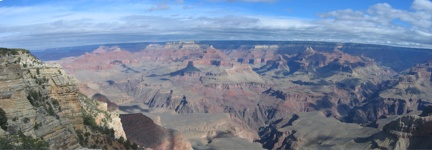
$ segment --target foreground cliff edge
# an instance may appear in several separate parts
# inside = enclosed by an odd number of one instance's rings
[[[92,148],[110,148],[119,149],[132,148],[136,149],[137,145],[129,142],[126,138],[119,118],[116,114],[106,111],[106,106],[88,98],[78,92],[77,81],[72,77],[65,74],[60,65],[48,65],[43,63],[29,53],[29,51],[21,49],[12,49],[0,48],[0,145],[0,149],[63,149]]]

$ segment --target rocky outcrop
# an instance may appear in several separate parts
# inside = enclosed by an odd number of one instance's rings
[[[277,75],[287,76],[290,72],[290,68],[288,65],[288,61],[281,55],[279,54],[275,56],[275,58],[267,60],[266,63],[266,64],[259,68],[255,69],[256,72],[260,74],[265,74],[265,73],[273,70],[276,76]]]
[[[108,104],[110,102],[109,99],[107,104],[107,102],[103,101],[98,101],[93,99],[89,99],[84,96],[85,95],[80,95],[80,103],[82,108],[85,115],[90,115],[87,117],[91,117],[94,118],[95,123],[97,126],[104,127],[107,129],[112,129],[114,132],[114,138],[118,139],[122,137],[126,140],[126,136],[122,126],[122,124],[118,114],[115,112],[109,110]]]
[[[40,137],[47,141],[52,149],[65,148],[76,148],[80,147],[74,128],[77,129],[83,129],[84,127],[81,113],[81,109],[77,98],[77,94],[76,80],[69,76],[63,75],[64,71],[62,71],[60,66],[46,65],[33,57],[28,52],[22,51],[15,55],[4,55],[0,57],[2,63],[1,88],[2,93],[9,93],[0,100],[0,106],[6,113],[8,120],[8,127],[7,132],[14,134],[20,131],[29,136],[36,137]]]
[[[107,110],[111,112],[116,110],[118,109],[118,105],[110,101],[105,95],[98,93],[97,93],[93,95],[92,98],[92,99],[102,103],[106,103],[107,107]],[[102,109],[104,109],[103,107]]]
[[[192,149],[190,144],[184,136],[179,132],[175,130],[171,129],[167,129],[160,126],[154,123],[151,119],[146,116],[142,114],[122,114],[120,116],[124,130],[128,139],[133,142],[139,145],[144,147],[159,150],[165,149],[182,150],[187,150]]]
[[[233,51],[229,53],[229,56],[234,59],[234,60],[243,64],[258,65],[260,65],[267,62],[267,61],[272,60],[276,52],[280,47],[279,45],[252,45],[252,47],[248,50],[240,50]]]
[[[430,75],[432,71],[431,67],[429,67],[429,62],[417,65],[411,68],[408,72],[404,74],[400,74],[396,79],[390,80],[378,87],[376,94],[372,96],[369,100],[361,104],[351,111],[351,115],[348,117],[352,119],[352,122],[361,123],[365,123],[372,122],[378,119],[387,115],[403,115],[413,111],[419,111],[423,110],[426,106],[431,104],[432,102],[430,98],[432,95],[432,83],[430,80]]]
[[[228,67],[232,66],[233,63],[231,62],[229,57],[224,53],[220,50],[216,49],[212,46],[210,46],[207,50],[203,51],[203,55],[201,59],[194,62],[199,65],[210,66],[221,66]]]
[[[399,116],[393,119],[383,126],[382,131],[378,133],[374,134],[369,137],[362,139],[362,143],[371,143],[371,148],[388,149],[431,149],[432,145],[429,141],[432,139],[432,129],[431,131],[432,123],[432,117],[429,115],[425,115],[429,113],[424,111],[420,116],[411,114],[412,115],[405,115]],[[427,111],[432,107],[428,106],[426,110]]]
[[[67,70],[92,70],[97,71],[109,69],[117,67],[119,67],[122,65],[135,64],[139,62],[137,58],[132,57],[132,55],[130,52],[122,50],[118,47],[110,47],[100,46],[99,48],[90,53],[85,53],[85,54],[75,58],[70,58],[64,59],[64,63],[60,64]],[[88,63],[90,62],[96,62],[94,63]]]
[[[227,79],[228,79],[230,83],[239,83],[250,82],[259,83],[263,83],[264,81],[259,75],[252,70],[251,66],[242,64],[243,65],[236,65],[231,68],[225,70],[225,71],[227,75]]]
[[[0,92],[2,96],[0,100],[0,108],[5,111],[7,119],[7,127],[5,134],[16,135],[22,132],[24,136],[28,136],[46,141],[51,149],[75,149],[85,145],[81,144],[78,131],[84,131],[88,128],[83,118],[83,108],[81,104],[82,100],[78,91],[77,80],[73,77],[65,74],[60,65],[53,64],[49,65],[43,63],[34,57],[26,50],[2,49],[0,50],[7,53],[0,55]],[[97,134],[101,138],[108,138],[108,136],[103,134]],[[89,142],[86,144],[91,144],[94,142]]]
[[[180,70],[170,73],[171,76],[175,76],[178,75],[182,76],[189,75],[195,75],[193,74],[201,72],[201,70],[197,68],[193,65],[193,61],[189,61],[186,67]]]

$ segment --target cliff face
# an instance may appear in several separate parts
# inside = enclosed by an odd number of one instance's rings
[[[40,138],[49,143],[50,149],[73,149],[81,147],[79,137],[77,131],[84,131],[88,128],[83,119],[83,107],[81,103],[83,99],[79,97],[77,82],[73,77],[65,74],[60,65],[48,65],[43,63],[34,57],[26,50],[19,50],[1,49],[3,53],[0,57],[0,107],[5,113],[7,119],[6,132],[1,135],[8,134],[12,135],[20,133],[35,138]],[[104,138],[104,135],[99,136]]]
[[[20,131],[27,135],[34,137],[40,137],[49,142],[51,148],[76,148],[80,147],[74,128],[79,129],[83,129],[84,127],[81,115],[81,110],[77,96],[77,91],[76,82],[72,77],[62,74],[61,66],[52,66],[44,64],[27,53],[23,51],[16,55],[4,55],[0,58],[2,75],[1,85],[2,97],[0,104],[1,108],[5,111],[8,119],[8,127],[7,131],[11,133],[17,133]]]
[[[384,143],[379,142],[378,147],[392,147],[396,149],[429,149],[432,145],[429,141],[432,139],[432,116],[428,116],[406,115],[408,116],[403,116],[392,121],[384,126],[383,132],[389,135],[388,140],[397,139],[388,145]],[[376,140],[378,144],[379,140]]]
[[[427,106],[431,104],[432,88],[431,76],[432,72],[432,63],[430,60],[423,63],[418,64],[412,67],[392,80],[387,81],[382,86],[378,88],[376,94],[369,99],[369,100],[358,106],[350,112],[350,117],[352,122],[361,123],[366,123],[371,122],[387,115],[401,115],[406,114],[413,111],[423,110]]]

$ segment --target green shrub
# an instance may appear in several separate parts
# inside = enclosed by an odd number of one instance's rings
[[[31,105],[35,107],[39,107],[40,106],[40,102],[42,98],[41,95],[41,93],[39,92],[34,91],[30,91],[29,96],[28,94],[27,98],[31,104]]]
[[[83,113],[83,117],[84,125],[87,125],[94,129],[98,127],[96,123],[94,118],[90,115],[86,114]]]
[[[137,150],[138,149],[138,145],[135,143],[133,143],[131,147],[132,149]]]
[[[59,104],[58,100],[54,99],[52,99],[52,102],[54,106],[59,106]]]
[[[49,115],[54,116],[55,116],[55,113],[52,106],[49,104],[48,103],[48,107],[47,111]]]
[[[24,123],[29,123],[30,119],[26,117],[22,120]]]
[[[8,135],[5,137],[1,137],[0,140],[0,149],[31,149],[44,150],[48,150],[49,148],[49,143],[40,139],[35,139],[30,136],[25,136],[20,130],[18,134],[19,135]]]
[[[119,143],[124,143],[124,138],[121,136],[118,140]]]
[[[17,52],[20,52],[25,54],[29,54],[29,51],[24,49],[19,49],[15,48],[11,49],[7,48],[0,48],[0,54],[1,56],[10,55],[16,55],[20,54]]]
[[[18,140],[19,139],[14,136],[7,135],[6,137],[0,137],[0,149],[4,150],[3,149],[7,150],[12,149],[18,149],[19,147],[14,144],[18,141]]]
[[[40,129],[38,128],[43,124],[40,123],[35,123],[34,128],[36,130]]]
[[[131,149],[131,145],[132,145],[129,140],[126,140],[124,143],[124,147],[127,149]]]
[[[20,130],[19,135],[20,139],[22,144],[20,145],[21,149],[39,149],[37,150],[44,149],[48,149],[49,145],[46,141],[41,140],[37,139],[33,139],[33,138],[29,136],[25,136]]]
[[[77,130],[79,131],[76,131],[79,141],[79,143],[81,146],[85,146],[84,143],[84,137],[81,131]]]
[[[7,130],[7,119],[5,111],[1,108],[0,109],[0,126],[3,130]]]

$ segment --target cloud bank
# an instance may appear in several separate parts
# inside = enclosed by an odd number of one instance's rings
[[[94,44],[151,41],[192,40],[296,40],[319,41],[350,42],[380,44],[400,46],[432,48],[432,2],[428,0],[414,0],[409,10],[394,9],[389,3],[378,3],[364,10],[345,9],[319,13],[317,18],[310,18],[306,19],[280,15],[261,15],[257,13],[247,13],[241,12],[236,8],[216,6],[204,3],[191,3],[181,0],[174,0],[160,3],[125,1],[110,2],[105,5],[88,5],[88,1],[85,0],[66,4],[42,4],[30,6],[0,6],[0,47],[21,47],[34,50],[47,48]],[[277,2],[273,0],[225,0],[229,1],[241,1],[245,3]],[[81,7],[86,4],[86,8]]]

